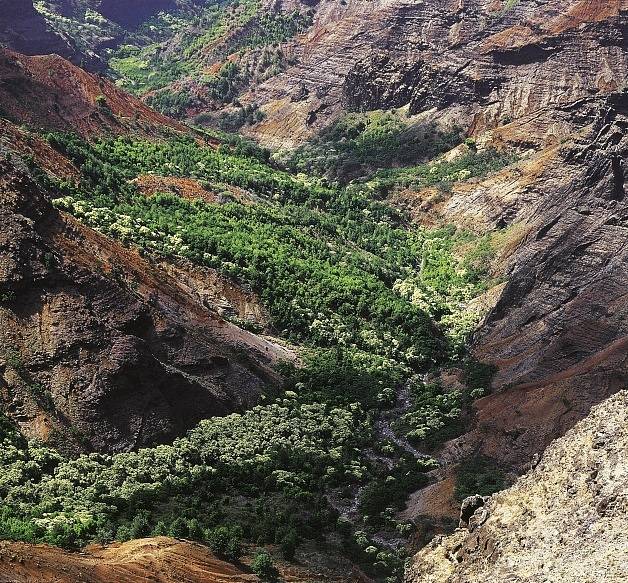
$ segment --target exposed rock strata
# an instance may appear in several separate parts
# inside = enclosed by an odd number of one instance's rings
[[[588,412],[589,408],[628,384],[628,335],[626,290],[628,286],[626,234],[628,209],[624,195],[624,167],[615,161],[628,159],[628,93],[611,95],[606,101],[585,103],[569,113],[589,119],[589,126],[573,144],[565,144],[510,210],[502,209],[502,216],[510,216],[512,222],[526,225],[521,240],[507,262],[508,282],[474,343],[477,356],[496,365],[499,369],[493,384],[499,391],[477,403],[477,425],[473,435],[486,454],[516,466],[525,463]],[[460,197],[457,202],[472,214],[477,207]]]
[[[169,273],[138,254],[56,212],[45,197],[23,172],[4,160],[0,164],[0,368],[0,393],[4,411],[19,424],[26,435],[41,437],[65,449],[78,448],[105,451],[126,450],[168,440],[180,435],[201,419],[250,407],[258,398],[266,383],[279,382],[271,366],[279,359],[290,359],[292,354],[272,342],[235,327],[218,316],[219,305],[208,305],[192,275],[187,283],[177,273]]]
[[[437,538],[413,558],[405,577],[405,583],[502,583],[506,582],[617,583],[628,580],[628,461],[625,454],[628,449],[628,393],[623,391],[595,408],[590,416],[549,447],[538,465],[509,489],[494,496],[469,519],[469,527],[460,529],[450,536]]]
[[[474,403],[475,414],[470,432],[445,444],[438,456],[448,470],[436,473],[442,482],[413,494],[405,517],[424,515],[440,521],[452,488],[446,488],[452,467],[479,453],[494,459],[517,475],[526,470],[532,458],[588,414],[592,407],[628,385],[628,303],[625,296],[628,283],[626,236],[628,209],[623,195],[625,167],[616,161],[628,159],[628,93],[617,93],[529,115],[490,133],[492,143],[535,150],[515,166],[481,179],[455,185],[450,196],[437,204],[425,206],[424,193],[397,193],[395,201],[410,206],[416,218],[437,223],[457,222],[481,233],[505,226],[499,270],[508,279],[472,344],[477,359],[494,364],[497,368],[492,394]]]
[[[439,108],[464,106],[464,115],[456,117],[472,132],[476,133],[552,105],[569,103],[589,95],[620,90],[628,73],[628,63],[625,50],[628,10],[628,0],[536,0],[516,3],[491,0],[436,0],[428,2],[402,0],[354,1],[341,8],[331,9],[325,1],[318,3],[316,18],[310,31],[299,39],[292,51],[295,65],[255,90],[246,98],[261,104],[268,118],[250,130],[251,134],[270,146],[284,147],[301,143],[331,123],[347,108],[361,110],[396,107],[408,104],[413,113]],[[298,92],[305,97],[296,101],[290,97]]]
[[[163,537],[155,537],[120,543],[114,543],[107,546],[91,545],[77,553],[46,545],[30,545],[22,543],[0,542],[0,583],[144,583],[148,582],[157,583],[260,583],[261,579],[252,573],[247,564],[251,559],[245,558],[235,565],[219,559],[204,545]],[[308,564],[276,560],[280,580],[289,583],[311,583],[315,581],[330,583],[372,583],[369,578],[345,561],[323,561],[321,550],[314,547],[303,549],[306,545],[302,545],[302,552],[308,553]]]

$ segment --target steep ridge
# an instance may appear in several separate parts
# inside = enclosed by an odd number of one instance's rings
[[[625,279],[626,247],[625,243],[626,205],[624,195],[625,161],[627,154],[628,93],[624,92],[586,99],[575,104],[541,110],[482,136],[495,145],[508,144],[527,152],[518,164],[482,179],[454,185],[451,193],[435,204],[429,189],[423,192],[398,192],[395,201],[409,207],[416,219],[438,224],[454,222],[482,233],[505,227],[506,243],[496,270],[508,280],[497,291],[497,302],[473,338],[472,351],[479,360],[496,366],[492,393],[474,403],[470,431],[444,445],[437,454],[444,468],[436,472],[437,483],[412,495],[403,517],[429,516],[439,522],[456,514],[452,501],[454,473],[480,454],[494,460],[512,475],[524,473],[532,459],[586,416],[592,407],[625,387],[628,379]]]
[[[341,5],[331,0],[324,0],[316,4],[316,14],[311,28],[297,39],[288,51],[295,64],[242,97],[242,101],[259,104],[266,117],[263,121],[243,131],[270,148],[289,148],[299,145],[332,123],[342,112],[342,88],[346,76],[357,61],[370,52],[386,34],[386,30],[394,16],[398,0],[379,0],[372,2],[353,0]]]
[[[627,72],[625,41],[628,5],[622,0],[607,2],[390,2],[351,2],[343,6],[319,2],[312,31],[298,38],[291,50],[296,65],[245,98],[261,104],[267,118],[248,132],[269,146],[295,146],[328,126],[347,109],[408,106],[409,111],[446,124],[460,123],[481,145],[518,150],[522,161],[488,177],[454,184],[448,193],[396,191],[392,202],[410,209],[415,219],[430,224],[456,223],[481,233],[507,228],[510,239],[496,270],[508,280],[495,292],[499,299],[474,338],[473,351],[477,359],[497,366],[492,394],[475,403],[471,431],[447,443],[438,454],[444,465],[452,467],[482,453],[519,475],[533,457],[590,412],[590,408],[627,386],[626,335],[625,161],[628,156],[628,93],[621,91]],[[26,266],[8,286],[0,308],[7,306],[5,382],[16,391],[10,413],[29,435],[74,441],[72,447],[116,451],[170,438],[189,427],[186,420],[202,393],[205,407],[193,420],[253,404],[265,380],[274,378],[268,365],[289,353],[221,321],[217,298],[233,292],[222,280],[206,293],[198,284],[211,278],[184,265],[158,265],[117,245],[44,205],[32,212],[21,204],[8,211],[6,247],[12,247],[6,272],[16,273],[15,264]],[[20,110],[10,90],[5,97],[11,119],[30,122],[43,115],[48,128],[79,128],[84,136],[96,131],[123,133],[132,127],[148,135],[160,135],[160,120],[149,110],[133,119],[138,103],[116,106],[117,89],[93,76],[77,76],[90,94],[82,111],[72,110],[72,102],[44,106],[32,119],[29,112],[50,90],[32,91],[32,102]],[[413,568],[408,580],[420,581],[429,568],[442,581],[492,580],[478,574],[484,553],[463,573],[448,563]],[[126,307],[112,319],[113,332],[105,326],[105,338],[84,338],[66,325],[83,312],[85,296],[96,308],[85,322],[109,321],[119,302]],[[441,493],[424,505],[427,489],[415,495],[416,509],[451,502],[452,476],[442,472]],[[31,192],[34,188],[23,171],[3,162],[8,191]],[[255,298],[235,290],[232,301],[241,315],[251,315],[263,323],[264,315]],[[29,332],[16,344],[12,306],[16,296],[27,301],[19,325]],[[58,70],[59,58],[27,64],[30,79],[44,78],[44,66]],[[75,334],[78,342],[54,353],[52,360],[38,353],[40,345],[60,345]],[[43,146],[34,146],[12,125],[5,130],[41,160]],[[23,58],[8,54],[7,85],[13,87]],[[89,423],[103,439],[86,444],[80,430]],[[55,388],[52,395],[38,394],[40,374]],[[44,309],[22,290],[32,287],[45,297]],[[565,565],[559,573],[579,581],[575,565]],[[129,394],[110,398],[109,386],[116,384]],[[513,575],[506,566],[494,576],[497,582]],[[59,173],[72,177],[73,166],[64,160]],[[67,383],[77,362],[82,378]],[[69,420],[79,428],[73,437],[67,430]],[[36,249],[36,257],[25,262],[28,249]],[[24,366],[22,354],[33,363],[33,371]],[[111,422],[123,411],[123,426]],[[417,519],[410,506],[403,518]],[[623,395],[611,402],[625,408]],[[87,383],[96,367],[97,383]],[[93,421],[93,409],[106,412]],[[62,384],[72,387],[68,394],[61,394]],[[568,552],[548,544],[552,553]],[[199,351],[208,357],[191,362]],[[93,257],[104,258],[95,270]],[[51,397],[57,413],[49,413]],[[53,86],[61,97],[66,88]],[[242,362],[240,348],[250,355]],[[180,404],[179,393],[190,397]],[[135,373],[148,383],[139,385]]]
[[[467,516],[459,529],[449,537],[439,537],[414,557],[405,576],[405,583],[502,583],[506,581],[585,582],[619,582],[628,579],[628,466],[625,455],[628,444],[628,394],[624,390],[595,408],[589,417],[579,423],[564,436],[549,447],[536,467],[509,489],[493,496],[486,501],[475,501],[480,508],[471,516]]]
[[[136,253],[56,212],[47,198],[24,172],[3,159],[0,186],[2,204],[0,256],[2,295],[0,310],[2,355],[0,385],[6,410],[28,436],[36,436],[66,449],[118,451],[173,439],[203,418],[249,407],[256,402],[266,382],[279,381],[270,366],[279,359],[291,359],[290,353],[269,341],[242,330],[222,319],[203,293]]]
[[[261,105],[267,118],[250,130],[250,134],[269,146],[282,147],[298,145],[334,121],[346,108],[365,110],[409,105],[413,114],[434,108],[450,108],[444,115],[476,133],[553,104],[568,103],[595,93],[603,93],[620,88],[627,73],[627,59],[624,51],[628,5],[625,0],[578,2],[567,0],[504,2],[491,0],[416,2],[390,0],[376,3],[351,2],[334,20],[319,6],[316,20],[310,31],[299,39],[294,51],[296,64],[258,88],[246,98]]]
[[[4,117],[18,123],[24,123],[38,129],[71,131],[86,136],[102,133],[117,134],[132,132],[139,135],[162,136],[168,133],[188,131],[185,126],[152,110],[141,101],[128,95],[104,78],[87,72],[56,55],[28,57],[5,49],[0,49],[0,110]]]
[[[141,583],[148,580],[160,583],[211,583],[260,581],[255,575],[245,573],[240,569],[213,556],[206,547],[163,537],[151,539],[142,539],[103,548],[91,547],[80,553],[69,553],[58,548],[41,545],[28,545],[17,543],[0,543],[0,583],[23,583],[35,581],[39,583],[72,583],[77,582],[108,583],[114,580],[129,583]]]

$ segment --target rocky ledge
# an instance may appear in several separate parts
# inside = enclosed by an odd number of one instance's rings
[[[539,463],[509,489],[484,500],[469,500],[465,509],[477,508],[470,516],[466,513],[459,529],[450,537],[438,537],[413,558],[405,576],[405,583],[498,583],[513,582],[610,583],[628,580],[628,460],[625,454],[628,448],[628,391],[622,391],[593,409],[590,415],[549,447]]]

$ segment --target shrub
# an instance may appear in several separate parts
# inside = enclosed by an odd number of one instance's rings
[[[468,359],[465,364],[464,373],[464,377],[467,388],[471,391],[479,389],[489,390],[492,379],[497,370],[497,367],[491,364],[483,363],[473,359]]]
[[[432,124],[410,126],[402,116],[395,112],[376,111],[367,113],[350,113],[346,115],[310,143],[286,155],[284,162],[292,171],[314,173],[343,183],[372,174],[375,170],[413,163],[430,158],[457,145],[461,139],[460,130],[441,131]]]
[[[132,539],[136,539],[143,538],[149,535],[151,532],[148,513],[142,512],[135,516],[130,526],[130,533]]]
[[[286,560],[291,561],[293,560],[295,556],[296,550],[299,544],[299,537],[295,529],[289,529],[287,533],[283,536],[280,542],[280,549],[283,556]]]
[[[262,580],[271,581],[276,580],[278,573],[271,556],[266,550],[262,550],[257,552],[251,564],[251,568],[254,573],[259,576]]]
[[[212,551],[219,557],[231,561],[236,561],[242,556],[242,539],[243,535],[241,527],[237,526],[219,526],[207,532],[206,537],[207,542]]]
[[[115,539],[121,542],[125,542],[133,539],[131,528],[127,525],[122,525],[118,527]]]
[[[204,540],[205,534],[198,520],[196,519],[191,519],[188,523],[188,537],[193,540]]]
[[[171,524],[168,533],[170,537],[177,538],[187,538],[189,535],[189,529],[187,521],[181,517],[177,517]]]
[[[160,520],[157,523],[153,529],[151,535],[156,537],[161,536],[167,536],[168,534],[168,528],[165,522]]]
[[[462,463],[457,473],[454,494],[455,498],[460,502],[469,496],[476,495],[487,496],[506,488],[506,478],[504,473],[491,459],[484,456],[478,456]]]

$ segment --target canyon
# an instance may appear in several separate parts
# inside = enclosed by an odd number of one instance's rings
[[[625,434],[628,333],[626,163],[628,156],[628,2],[624,0],[474,0],[290,1],[262,5],[277,14],[310,11],[307,28],[279,43],[287,61],[276,74],[241,88],[236,100],[261,112],[260,118],[241,127],[240,134],[275,152],[294,150],[317,140],[348,115],[384,110],[400,113],[415,124],[429,124],[443,132],[459,129],[466,142],[435,161],[459,159],[472,149],[512,154],[516,161],[486,175],[453,181],[444,188],[407,185],[388,191],[385,203],[407,214],[409,228],[455,227],[498,240],[490,268],[493,287],[482,296],[484,316],[470,338],[469,355],[495,370],[486,394],[471,403],[464,430],[429,453],[440,462],[395,518],[413,525],[405,583],[504,581],[622,581],[627,577]],[[0,42],[10,48],[0,51],[0,194],[1,200],[0,283],[6,295],[0,305],[0,342],[9,349],[0,378],[2,409],[27,437],[41,439],[64,452],[123,452],[174,441],[204,419],[250,409],[259,403],[268,386],[281,384],[278,362],[299,362],[298,349],[278,337],[262,295],[216,269],[196,265],[184,259],[157,258],[108,237],[51,206],[52,195],[35,182],[28,167],[12,157],[17,150],[49,174],[68,182],[79,180],[77,163],[20,125],[44,131],[71,131],[87,138],[133,135],[157,141],[183,135],[220,151],[220,139],[188,128],[192,109],[175,119],[149,108],[150,94],[131,96],[108,80],[104,51],[81,57],[80,40],[57,34],[26,1],[20,9],[3,12]],[[0,552],[19,557],[21,582],[36,573],[47,581],[78,581],[79,574],[55,579],[55,564],[99,579],[94,558],[126,562],[127,553],[158,553],[159,559],[139,559],[142,564],[173,564],[171,580],[185,575],[179,556],[191,557],[201,580],[257,580],[256,575],[221,562],[198,547],[165,539],[149,539],[91,551],[81,558],[48,548],[9,543]],[[511,486],[496,494],[476,497],[456,530],[460,507],[453,495],[457,472],[475,457],[495,461]],[[121,40],[159,12],[196,11],[198,3],[147,2],[132,11],[126,3],[102,1],[91,7],[116,26]],[[157,176],[147,173],[134,179],[148,198],[164,191],[218,205],[226,195],[206,190],[196,177]],[[454,392],[464,373],[454,364],[427,375]],[[257,205],[259,200],[230,186],[230,192],[242,205]],[[368,581],[370,577],[356,569],[344,581]],[[177,36],[164,40],[165,51],[177,51]],[[285,580],[316,580],[311,570]],[[222,103],[211,112],[233,112],[234,103]],[[77,7],[58,3],[57,10],[72,15]],[[139,577],[157,576],[158,571],[142,566]],[[215,43],[238,37],[240,28]],[[240,325],[244,321],[256,326],[255,333]]]

